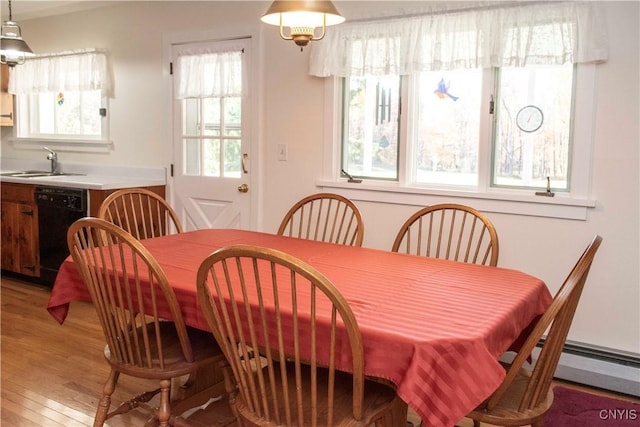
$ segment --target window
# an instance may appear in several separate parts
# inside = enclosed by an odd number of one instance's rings
[[[310,75],[327,78],[327,129],[333,140],[327,143],[322,186],[335,189],[343,188],[350,196],[368,200],[379,200],[362,191],[378,192],[381,201],[397,200],[404,204],[403,195],[429,194],[433,199],[472,198],[488,210],[521,213],[525,204],[533,215],[546,215],[546,206],[591,208],[595,202],[589,199],[589,162],[592,136],[588,123],[593,120],[594,106],[595,65],[608,59],[607,37],[599,6],[592,2],[560,2],[542,7],[537,4],[494,4],[469,8],[437,10],[438,5],[424,13],[348,23],[332,29],[310,54]],[[357,190],[345,178],[341,170],[362,179]],[[586,218],[586,209],[577,214],[562,212],[559,217]]]
[[[184,170],[186,175],[241,178],[241,97],[211,97],[183,100],[183,128],[185,132],[183,137],[184,151]]]
[[[548,177],[550,187],[557,191],[571,191],[569,175],[571,169],[572,127],[575,71],[576,67],[572,64],[566,64],[561,66],[507,67],[500,69],[497,74],[498,85],[497,89],[496,124],[494,130],[492,150],[492,186],[520,188],[546,188]]]
[[[100,91],[94,90],[87,91],[65,91],[36,93],[38,94],[17,95],[16,99],[18,124],[17,125],[17,137],[22,138],[57,139],[69,140],[80,139],[94,139],[98,140],[107,139],[106,128],[103,124],[107,109],[108,101],[102,97]]]
[[[416,121],[413,125],[414,129],[413,147],[411,156],[413,171],[411,180],[419,184],[433,185],[476,186],[478,182],[478,158],[480,131],[480,115],[482,88],[482,74],[479,69],[445,72],[424,72],[419,74],[415,93],[417,97],[414,104],[417,108]]]
[[[176,98],[180,99],[182,115],[181,158],[183,175],[228,178],[240,178],[242,174],[242,98],[246,91],[243,87],[243,59],[244,49],[241,42],[233,41],[228,43],[220,42],[213,48],[207,45],[201,47],[193,46],[179,50],[177,72],[179,84],[176,89]]]
[[[63,143],[67,142],[96,144],[108,142],[108,98],[111,88],[108,70],[106,52],[101,50],[89,49],[85,50],[39,55],[13,70],[8,90],[16,95],[16,136],[19,141],[27,142],[32,140]]]
[[[242,138],[241,113],[241,99],[237,96],[224,98],[216,97],[183,100],[183,127],[185,134],[183,138],[185,154],[184,159],[184,167],[185,175],[228,177],[240,178],[240,155]]]
[[[389,77],[373,77],[345,79],[343,102],[344,119],[345,127],[342,147],[343,157],[342,168],[352,175],[375,179],[383,179],[398,180],[398,160],[399,148],[398,144],[400,95],[400,79],[397,75]]]
[[[413,76],[355,77],[343,79],[343,121],[345,125],[342,135],[343,154],[341,167],[351,175],[367,179],[397,180],[405,175],[407,185],[477,188],[480,183],[479,170],[492,170],[489,186],[522,189],[546,189],[548,176],[554,191],[570,191],[568,175],[571,164],[571,127],[574,66],[568,64],[560,66],[509,67],[486,70],[478,69],[422,72]],[[483,109],[483,94],[497,94],[485,97],[488,104],[492,98],[495,110]],[[493,156],[479,156],[481,146],[491,149]],[[536,111],[539,120],[535,129],[533,115],[524,115],[530,110]],[[401,98],[400,81],[408,87],[405,98]],[[400,163],[400,150],[407,151],[406,162]],[[483,124],[494,132],[482,134]],[[399,111],[404,111],[408,117],[402,121]],[[483,74],[488,74],[493,78],[483,80]]]

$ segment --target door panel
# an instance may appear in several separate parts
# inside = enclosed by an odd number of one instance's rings
[[[246,205],[250,205],[249,194],[240,193],[236,187],[235,191],[233,186],[238,187],[237,183],[219,185],[215,195],[207,188],[198,189],[198,183],[201,179],[183,179],[179,181],[190,189],[186,195],[186,191],[176,193],[175,201],[176,210],[185,229],[189,230],[205,228],[248,228],[242,220],[248,218],[249,212],[245,211]],[[224,191],[227,187],[231,187],[231,191]],[[189,181],[194,182],[193,186],[189,185]]]
[[[174,73],[174,86],[180,85],[182,74],[190,73],[189,79],[193,79],[194,68],[205,70],[199,77],[205,80],[202,85],[207,94],[199,95],[179,96],[174,89],[174,136],[173,149],[174,167],[172,204],[179,216],[185,230],[205,228],[236,228],[249,229],[251,225],[251,192],[239,192],[238,187],[244,184],[249,185],[251,177],[250,156],[251,137],[250,132],[250,92],[246,86],[251,79],[245,77],[249,73],[250,39],[173,45]],[[210,79],[224,79],[225,73],[216,71],[225,67],[225,60],[232,72],[240,72],[245,76],[241,79],[232,79],[221,84]],[[181,57],[189,56],[188,65],[179,62]],[[229,51],[236,53],[231,59],[226,56]],[[242,94],[238,93],[238,85],[242,85]],[[191,58],[200,54],[202,58]]]

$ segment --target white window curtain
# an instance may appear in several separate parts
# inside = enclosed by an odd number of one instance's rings
[[[246,96],[248,85],[243,80],[245,74],[242,69],[243,51],[241,47],[230,45],[223,48],[214,50],[204,47],[196,47],[178,52],[177,76],[179,80],[175,86],[175,95],[177,99],[208,97]]]
[[[9,84],[9,92],[18,95],[33,94],[46,92],[71,91],[100,90],[104,96],[110,96],[112,88],[108,64],[107,51],[98,49],[79,50],[37,55],[32,58],[28,58],[25,63],[12,69]]]
[[[492,5],[465,10],[433,12],[408,16],[349,23],[330,28],[323,40],[312,47],[310,59],[310,74],[322,77],[333,75],[339,77],[394,74],[405,75],[423,71],[450,69],[573,63],[596,63],[606,61],[608,55],[607,40],[603,16],[597,3],[583,2],[566,2],[554,3],[541,2],[525,5]]]

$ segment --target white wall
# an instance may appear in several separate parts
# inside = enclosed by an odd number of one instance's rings
[[[46,52],[88,47],[104,47],[110,50],[115,82],[115,95],[110,107],[111,135],[116,147],[110,154],[63,153],[62,161],[147,166],[169,165],[171,158],[167,155],[171,129],[162,59],[162,38],[164,34],[184,31],[249,27],[262,38],[262,112],[259,142],[262,153],[262,206],[259,223],[262,230],[274,232],[288,207],[301,196],[318,191],[316,180],[322,176],[324,93],[324,80],[307,75],[309,49],[301,52],[292,43],[280,40],[276,28],[263,25],[258,20],[270,2],[116,2],[113,6],[71,14],[20,22],[25,37],[34,51]],[[597,68],[597,112],[593,122],[595,133],[593,160],[592,196],[598,202],[585,221],[565,220],[491,213],[490,217],[498,229],[501,241],[500,265],[523,270],[544,280],[554,292],[594,234],[603,235],[604,241],[594,263],[569,339],[640,355],[640,256],[639,101],[639,4],[635,2],[604,2],[610,41],[609,61]],[[418,207],[358,201],[366,222],[365,246],[389,249],[398,226]],[[402,2],[335,2],[348,19],[398,7]],[[7,129],[3,129],[2,157],[31,158],[41,153],[16,149],[6,141]],[[277,162],[277,143],[288,144],[288,162]]]

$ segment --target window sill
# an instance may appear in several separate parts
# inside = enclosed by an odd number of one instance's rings
[[[588,208],[595,208],[596,200],[569,197],[563,194],[557,194],[553,197],[539,196],[501,191],[475,192],[471,191],[439,190],[414,187],[401,187],[395,183],[350,183],[345,180],[337,181],[319,180],[316,185],[326,191],[335,192],[355,201],[362,201],[409,205],[424,206],[439,203],[458,203],[472,206],[480,211],[533,216],[579,220],[586,220]]]
[[[109,153],[113,147],[113,142],[109,140],[58,139],[34,138],[21,138],[13,137],[8,139],[15,149],[36,149],[41,150],[43,146],[47,146],[58,151],[64,151],[84,153]]]

